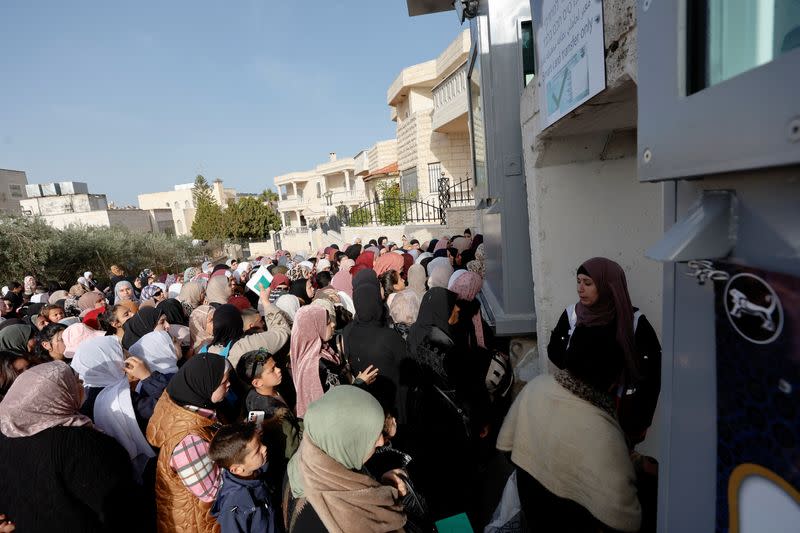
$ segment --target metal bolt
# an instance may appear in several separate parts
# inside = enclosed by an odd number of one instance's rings
[[[646,12],[649,10],[651,4],[651,0],[644,0],[643,5],[643,11]]]
[[[652,151],[648,148],[646,148],[643,153],[643,161],[646,165],[647,164],[651,161],[652,157]]]
[[[796,142],[800,141],[800,117],[796,117],[789,121],[787,128],[787,134],[789,142]]]

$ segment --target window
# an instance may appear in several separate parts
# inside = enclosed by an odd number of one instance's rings
[[[521,39],[522,51],[523,73],[523,86],[527,86],[533,78],[535,73],[535,60],[534,43],[532,23],[531,21],[525,21],[521,23]]]
[[[469,75],[469,116],[470,132],[473,155],[474,175],[476,186],[485,186],[487,182],[486,149],[483,108],[481,90],[481,75],[480,50],[476,45],[474,53],[474,60]]]
[[[687,55],[688,75],[687,91],[691,94],[734,77],[747,71],[770,62],[782,54],[800,47],[800,3],[795,0],[698,0],[689,4]]]
[[[190,204],[190,203],[187,199],[185,202],[185,208],[187,208],[187,209],[191,207]]]
[[[401,172],[400,185],[401,183],[401,190],[404,195],[410,195],[418,191],[418,184],[417,173],[416,168],[411,168]]]
[[[322,183],[318,182],[316,184],[316,193],[317,198],[321,198],[322,193],[321,184]]]
[[[441,164],[439,161],[434,163],[428,163],[428,172],[430,192],[439,192],[439,184],[438,182],[442,175]]]
[[[9,184],[10,195],[12,199],[18,199],[26,197],[23,193],[22,186],[21,184],[15,184]]]

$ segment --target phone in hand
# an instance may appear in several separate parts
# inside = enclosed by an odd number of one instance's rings
[[[248,422],[254,422],[258,425],[263,424],[265,417],[265,411],[250,411],[247,418]]]

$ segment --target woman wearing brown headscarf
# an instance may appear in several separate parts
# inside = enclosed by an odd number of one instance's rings
[[[0,405],[0,430],[4,436],[0,441],[0,479],[0,501],[21,531],[141,531],[144,527],[130,511],[132,505],[139,509],[134,495],[139,492],[134,486],[129,457],[124,448],[112,438],[94,429],[90,419],[79,413],[84,391],[76,373],[63,361],[54,361],[32,367],[18,376]],[[46,502],[47,512],[43,512],[42,502]]]
[[[597,257],[584,262],[577,271],[577,290],[579,301],[566,309],[562,314],[548,344],[548,356],[555,365],[568,373],[569,377],[598,391],[612,403],[618,405],[618,415],[631,445],[642,441],[653,417],[660,390],[660,373],[661,347],[654,329],[645,316],[632,305],[624,272],[618,263],[605,258]]]

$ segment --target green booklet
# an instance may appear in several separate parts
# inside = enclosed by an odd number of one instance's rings
[[[435,522],[435,525],[439,533],[474,533],[466,513],[462,513]]]

